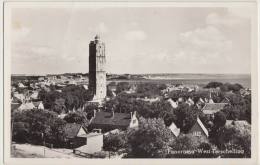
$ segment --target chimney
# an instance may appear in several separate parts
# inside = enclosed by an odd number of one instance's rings
[[[93,116],[95,119],[96,115],[96,110],[94,110],[94,116]]]
[[[135,110],[132,117],[136,117],[136,112]]]
[[[112,118],[114,118],[114,110],[112,110]]]

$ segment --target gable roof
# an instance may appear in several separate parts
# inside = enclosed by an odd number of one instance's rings
[[[28,103],[21,104],[21,106],[17,109],[20,110],[30,110],[35,108],[34,104],[32,102],[28,102]]]
[[[36,102],[32,102],[35,107],[37,107],[43,102],[41,101],[34,101]]]
[[[223,109],[227,104],[228,103],[206,103],[204,107],[202,109],[203,113],[206,114],[213,114]]]
[[[167,101],[169,102],[172,107],[173,108],[177,108],[178,106],[178,102],[173,101],[170,97]]]
[[[96,112],[96,114],[94,118],[92,120],[90,124],[91,125],[108,125],[124,127],[128,127],[130,123],[131,118],[130,114],[124,113],[114,113],[114,117],[113,118],[112,113],[108,112],[104,112],[100,111],[102,112]]]
[[[173,121],[172,124],[168,127],[175,136],[176,137],[178,137],[180,133],[180,128],[177,127]]]
[[[26,86],[22,83],[18,83],[18,87],[23,88]]]
[[[13,97],[18,99],[18,100],[22,101],[26,98],[25,97],[23,94],[15,93],[13,96]]]
[[[204,133],[205,133],[208,138],[209,135],[208,130],[206,129],[204,125],[199,118],[197,118],[197,122],[202,129]]]
[[[224,97],[224,98],[221,102],[221,103],[225,103],[230,104],[230,100],[226,97]]]
[[[67,123],[64,127],[64,133],[67,138],[75,138],[77,135],[81,127],[87,132],[86,129],[83,128],[81,124],[71,123]]]
[[[234,127],[235,125],[239,127],[243,127],[249,125],[251,125],[245,120],[226,120],[226,122],[225,126],[228,127],[233,125]]]
[[[37,99],[39,94],[38,92],[33,92],[30,96],[30,98],[35,99]]]

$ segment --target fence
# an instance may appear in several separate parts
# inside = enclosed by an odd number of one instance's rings
[[[103,158],[107,157],[107,153],[105,152],[99,152],[92,154],[86,153],[79,150],[74,149],[73,152],[74,154],[80,156],[88,158]]]

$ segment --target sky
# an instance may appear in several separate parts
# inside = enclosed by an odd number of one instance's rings
[[[251,12],[250,8],[202,7],[204,8],[194,7],[125,7],[115,8],[111,7],[83,8],[17,8],[12,10],[11,24],[11,72],[14,74],[50,74],[88,72],[88,48],[89,42],[94,39],[95,34],[99,34],[102,40],[106,45],[107,73],[128,73],[132,74],[153,73],[219,73],[223,74],[228,73],[250,73],[251,36]]]

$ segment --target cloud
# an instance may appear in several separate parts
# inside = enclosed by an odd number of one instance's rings
[[[231,51],[232,47],[232,41],[228,40],[222,32],[217,28],[213,26],[207,26],[203,28],[197,28],[193,30],[182,33],[179,36],[180,49],[171,57],[174,61],[190,62],[194,62],[198,63],[203,64],[217,63],[221,61],[227,61],[228,53]]]
[[[138,30],[133,30],[135,31],[130,31],[126,32],[125,37],[126,40],[133,41],[138,41],[145,40],[147,37],[144,31]]]

